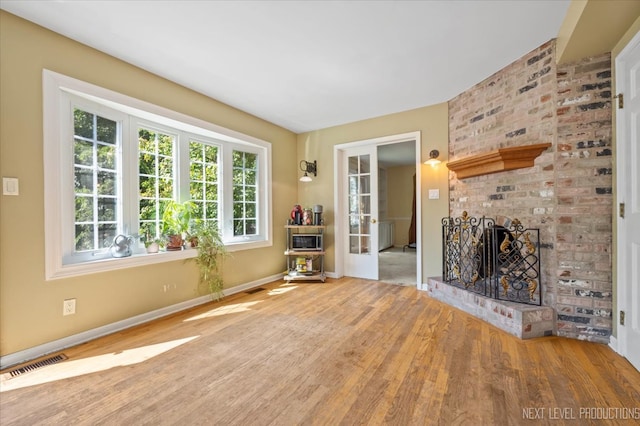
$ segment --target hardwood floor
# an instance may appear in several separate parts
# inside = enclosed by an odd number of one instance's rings
[[[625,360],[603,345],[555,337],[523,341],[431,298],[414,288],[355,279],[343,279],[317,283],[273,283],[252,294],[244,293],[65,350],[68,360],[3,381],[0,396],[0,421],[1,425],[76,424],[98,425],[165,424],[198,425],[321,425],[386,424],[401,425],[636,424],[640,416],[640,374]],[[615,417],[607,421],[586,419],[585,415]]]

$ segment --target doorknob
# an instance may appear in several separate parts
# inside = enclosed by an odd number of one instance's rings
[[[377,222],[375,218],[374,220],[372,217],[371,222],[371,223],[375,224]]]

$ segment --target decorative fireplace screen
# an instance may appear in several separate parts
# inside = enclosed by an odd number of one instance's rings
[[[502,226],[496,225],[495,219],[470,217],[465,210],[460,218],[446,217],[442,219],[443,245],[443,279],[447,283],[496,299],[534,305],[541,305],[542,296],[540,282],[539,229],[525,228],[517,218]]]

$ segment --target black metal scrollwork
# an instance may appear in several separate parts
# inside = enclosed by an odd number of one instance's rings
[[[442,219],[443,249],[443,280],[449,283],[492,298],[528,304],[541,305],[540,266],[540,259],[538,255],[539,239],[539,229],[525,228],[519,220],[515,219],[506,226],[497,225],[494,219],[484,217],[478,218],[469,216],[467,212],[463,212],[462,216],[457,218],[446,217]]]

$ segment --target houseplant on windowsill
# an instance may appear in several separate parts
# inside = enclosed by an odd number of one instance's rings
[[[162,231],[163,235],[167,238],[166,249],[170,251],[173,250],[181,250],[183,246],[183,238],[188,235],[189,227],[193,213],[195,209],[195,204],[191,201],[180,202],[170,201],[165,207],[162,218],[163,224]]]
[[[217,225],[209,221],[196,223],[192,235],[197,236],[197,254],[195,258],[190,259],[195,261],[199,269],[199,284],[209,292],[215,300],[221,300],[223,292],[222,264],[228,253],[224,244]]]

